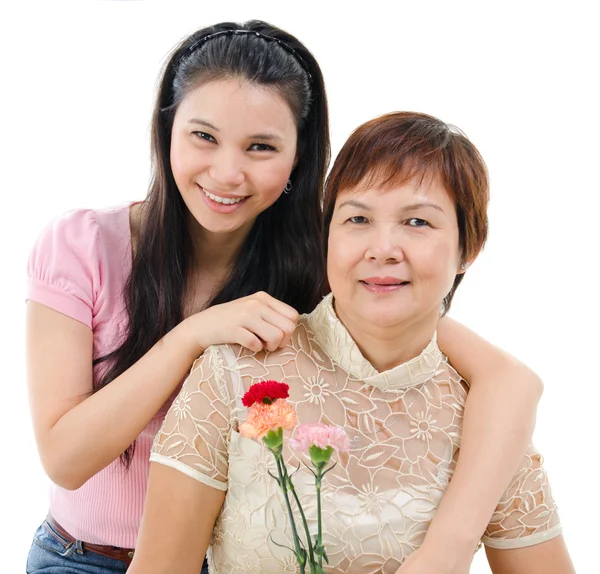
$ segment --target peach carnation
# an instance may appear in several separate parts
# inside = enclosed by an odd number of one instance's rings
[[[248,410],[248,415],[246,421],[239,426],[239,431],[242,436],[250,438],[262,438],[268,431],[277,429],[281,427],[285,430],[292,430],[295,426],[297,421],[296,412],[293,406],[284,399],[278,399],[271,404],[255,403]]]

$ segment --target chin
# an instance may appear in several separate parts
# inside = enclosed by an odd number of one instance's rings
[[[376,309],[366,309],[360,312],[361,320],[367,324],[379,328],[393,328],[405,322],[408,318],[406,315],[397,313],[398,312],[390,313],[390,309],[384,309],[378,308]]]
[[[207,217],[204,213],[200,214],[192,214],[197,223],[201,226],[201,228],[210,233],[218,234],[225,233],[231,233],[236,231],[245,224],[245,221],[238,219],[221,219],[210,216]]]
[[[208,224],[204,224],[201,220],[200,224],[204,230],[210,233],[217,234],[223,234],[232,233],[238,230],[242,225],[219,225],[214,223],[208,222]]]

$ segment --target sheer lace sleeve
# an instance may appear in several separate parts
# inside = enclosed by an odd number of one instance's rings
[[[547,475],[542,465],[543,459],[534,447],[530,447],[524,459],[521,467],[498,505],[481,541],[487,546],[500,549],[510,549],[534,545],[546,541],[559,535],[562,531],[555,502],[552,495]]]
[[[202,357],[195,362],[179,394],[171,406],[159,431],[154,440],[150,460],[173,468],[195,479],[219,490],[228,490],[228,443],[229,439],[231,403],[227,382],[228,375],[225,371],[221,352],[218,347],[209,347]]]

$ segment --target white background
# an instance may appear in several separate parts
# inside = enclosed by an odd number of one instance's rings
[[[329,96],[334,153],[357,124],[392,109],[428,112],[462,128],[483,153],[492,178],[491,233],[486,250],[468,274],[455,299],[452,315],[529,364],[546,382],[534,440],[545,455],[570,551],[579,573],[599,572],[594,560],[598,518],[597,427],[599,402],[597,277],[600,211],[598,165],[600,131],[598,79],[600,49],[597,19],[592,17],[592,2],[389,2],[232,2],[20,2],[0,7],[0,158],[1,339],[2,361],[0,531],[4,546],[0,572],[22,572],[31,537],[47,508],[47,481],[38,462],[28,415],[24,361],[25,260],[37,234],[50,218],[72,208],[108,206],[145,195],[149,174],[148,129],[157,74],[166,54],[186,33],[221,20],[265,19],[299,36],[322,64]],[[476,574],[490,572],[480,551],[471,570]]]

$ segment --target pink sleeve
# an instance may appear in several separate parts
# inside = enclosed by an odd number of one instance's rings
[[[27,299],[43,304],[85,324],[91,328],[95,300],[100,287],[100,265],[98,251],[98,226],[94,212],[90,210],[77,210],[68,213],[56,219],[47,226],[37,239],[29,258],[27,269],[28,280]]]

